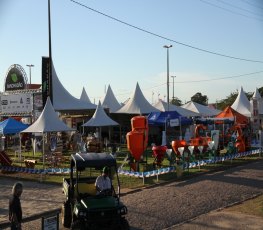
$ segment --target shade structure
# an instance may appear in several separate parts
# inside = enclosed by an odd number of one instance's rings
[[[0,123],[0,134],[4,135],[9,134],[15,134],[20,132],[24,130],[28,127],[28,125],[18,121],[12,118],[9,118],[1,122]]]
[[[169,104],[169,111],[174,111],[178,112],[181,116],[190,117],[196,117],[200,116],[200,114],[187,109],[183,108],[182,107],[171,104]],[[159,101],[153,106],[159,110],[164,112],[168,110],[168,106],[167,102],[162,101],[164,100],[159,99]]]
[[[234,118],[235,122],[235,123],[240,124],[247,124],[248,122],[248,118],[244,115],[243,115],[236,111],[232,108],[229,106],[227,106],[224,110],[215,117],[215,119],[218,118]]]
[[[91,126],[95,127],[110,126],[114,126],[119,125],[119,124],[110,118],[105,112],[102,106],[100,100],[95,112],[91,119],[82,125],[83,126]]]
[[[43,133],[50,132],[69,131],[74,131],[75,129],[70,128],[62,121],[59,118],[53,107],[49,97],[48,96],[46,103],[46,104],[41,114],[37,120],[30,126],[26,129],[21,132],[26,133]]]
[[[178,125],[173,125],[176,126],[183,125],[192,124],[192,119],[185,117],[181,116],[178,112],[174,111],[167,111],[165,112],[153,112],[148,115],[148,121],[149,125],[163,125],[167,123],[168,122],[170,123],[171,121],[176,120]]]
[[[124,106],[114,113],[134,114],[148,114],[151,112],[155,112],[160,111],[154,107],[147,101],[142,92],[140,88],[138,82],[136,85],[136,88],[132,96]]]
[[[85,101],[89,103],[91,103],[91,102],[88,96],[84,87],[83,87],[81,95],[80,100]]]
[[[186,104],[181,106],[181,107],[192,111],[197,113],[201,116],[202,116],[208,117],[215,116],[221,112],[221,111],[216,109],[210,108],[207,106],[202,105],[198,103],[190,101]]]
[[[120,103],[117,100],[112,90],[110,84],[107,89],[106,95],[105,96],[102,102],[102,106],[105,108],[108,108],[110,113],[114,112],[120,109],[121,107]]]
[[[78,99],[71,95],[65,88],[60,81],[55,70],[53,63],[52,64],[52,73],[53,93],[53,106],[56,111],[84,110],[95,109],[96,105],[91,103],[87,100]]]
[[[233,109],[242,114],[248,117],[251,117],[250,107],[250,103],[248,99],[243,90],[243,87],[240,88],[240,89],[237,97],[233,104],[231,106]]]

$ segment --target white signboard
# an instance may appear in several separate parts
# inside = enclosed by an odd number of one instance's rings
[[[46,217],[42,217],[42,230],[58,230],[59,228],[58,219],[58,215],[54,215],[56,216]]]
[[[180,125],[179,120],[180,119],[170,119],[170,127],[179,126]]]
[[[33,109],[33,105],[32,96],[33,95],[24,93],[25,94],[20,93],[22,94],[3,95],[1,95],[1,101],[2,113],[31,113]]]

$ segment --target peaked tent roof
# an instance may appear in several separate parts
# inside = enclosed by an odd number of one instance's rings
[[[110,86],[110,84],[107,89],[107,91],[104,98],[102,102],[102,106],[105,108],[108,108],[110,113],[112,113],[120,109],[121,107],[120,103],[117,100]]]
[[[119,124],[110,118],[105,112],[102,106],[100,100],[99,103],[95,112],[91,119],[81,126],[94,126],[98,127],[105,126],[112,126],[119,125]]]
[[[251,117],[250,107],[250,103],[247,97],[244,92],[242,87],[241,87],[237,97],[233,104],[231,106],[233,109],[242,114],[248,117]]]
[[[259,103],[257,103],[258,109],[258,114],[261,114],[262,116],[263,112],[263,99],[260,94],[257,88],[256,89],[250,101],[251,114],[252,112],[253,114],[253,100],[255,100]]]
[[[147,101],[142,92],[139,86],[138,82],[137,82],[135,90],[132,96],[124,106],[115,112],[116,113],[136,114],[148,114],[152,112],[158,112],[159,110],[154,107]]]
[[[262,99],[262,98],[258,90],[258,88],[256,88],[254,93],[252,97],[252,98],[259,99],[259,100]]]
[[[198,103],[190,101],[186,104],[181,106],[181,107],[192,111],[200,114],[200,116],[215,116],[221,112],[221,111],[216,109],[210,108],[207,106],[202,105]]]
[[[28,125],[18,121],[12,118],[9,118],[1,122],[0,123],[0,134],[4,135],[9,134],[15,134],[20,132],[28,127]]]
[[[53,93],[53,106],[56,111],[75,110],[81,110],[96,109],[96,105],[88,102],[89,101],[84,101],[76,98],[71,95],[64,87],[59,80],[54,67],[53,62],[52,64],[52,73]]]
[[[215,118],[234,118],[236,122],[236,123],[241,124],[247,124],[248,122],[248,118],[246,116],[239,113],[229,106],[227,106],[222,112],[218,114]]]
[[[84,87],[83,87],[81,95],[80,100],[85,101],[89,103],[91,103],[91,102],[86,92]]]
[[[200,116],[200,114],[187,109],[183,108],[182,107],[171,104],[169,104],[169,111],[174,111],[178,112],[181,116],[189,117],[193,117]],[[156,108],[161,111],[163,111],[163,112],[168,110],[168,107],[167,102],[162,101],[164,100],[159,99],[159,101],[153,106]]]
[[[64,122],[60,120],[52,105],[49,97],[48,97],[44,108],[38,119],[30,126],[26,129],[21,132],[25,133],[29,133],[27,132],[34,133],[55,132],[64,131],[74,131],[74,129],[69,128]]]

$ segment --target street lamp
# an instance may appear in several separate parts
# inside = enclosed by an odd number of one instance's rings
[[[177,76],[171,76],[173,79],[173,102],[175,98],[174,95],[174,78]]]
[[[167,45],[162,46],[167,49],[167,111],[169,111],[169,48],[173,47],[172,46],[172,45],[167,46]]]
[[[25,65],[29,67],[29,71],[30,83],[31,85],[31,68],[35,66],[32,64],[27,64],[29,65]]]

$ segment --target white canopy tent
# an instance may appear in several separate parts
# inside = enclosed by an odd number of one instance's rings
[[[107,89],[107,91],[102,101],[102,105],[104,108],[108,108],[110,113],[112,113],[120,109],[121,107],[120,103],[117,100],[112,90],[110,84]]]
[[[101,127],[106,126],[115,126],[119,125],[119,124],[110,118],[105,112],[102,106],[100,100],[99,103],[95,112],[91,119],[82,125],[82,126],[91,127],[99,127],[100,130],[99,135],[99,139],[101,139]],[[109,138],[110,136],[110,131],[109,133]]]
[[[57,75],[53,63],[52,66],[52,73],[53,93],[53,106],[56,111],[60,111],[77,110],[81,110],[96,109],[96,105],[84,100],[81,100],[74,97],[67,91],[61,83]]]
[[[46,103],[46,104],[41,114],[37,120],[31,125],[26,129],[21,132],[22,133],[42,133],[43,141],[44,139],[44,133],[54,132],[67,131],[75,131],[75,129],[70,128],[62,121],[59,118],[53,107],[49,97],[48,96]],[[43,167],[44,165],[45,154],[44,142],[43,143]]]
[[[251,115],[253,114],[253,108],[254,110],[253,105],[254,107],[253,102],[254,101],[256,101],[257,105],[258,113],[259,115],[263,115],[263,99],[260,94],[257,88],[256,89],[250,101]]]
[[[95,127],[108,126],[112,126],[119,125],[119,124],[110,118],[105,112],[102,106],[100,100],[99,103],[95,112],[91,119],[81,126],[91,126]]]
[[[200,114],[187,109],[183,108],[182,107],[171,104],[169,104],[169,111],[175,111],[179,113],[181,115],[185,117],[195,117],[200,116]],[[159,101],[153,106],[156,108],[161,111],[166,112],[164,111],[168,111],[168,107],[167,102],[162,101],[164,100],[159,99]]]
[[[210,108],[207,106],[202,105],[198,103],[190,101],[186,104],[181,106],[181,107],[189,110],[199,114],[199,116],[202,116],[211,117],[215,116],[221,112],[221,111],[216,109]]]
[[[89,103],[91,103],[91,102],[88,96],[84,87],[83,87],[81,95],[80,100],[85,101]]]
[[[251,117],[250,107],[250,103],[248,99],[243,90],[243,87],[241,87],[237,97],[233,104],[231,105],[231,109],[232,108],[238,112],[248,117]]]
[[[140,88],[138,83],[137,82],[135,90],[132,96],[124,106],[115,112],[115,113],[134,114],[148,114],[152,112],[158,112],[159,110],[154,107],[147,101],[142,92]]]

